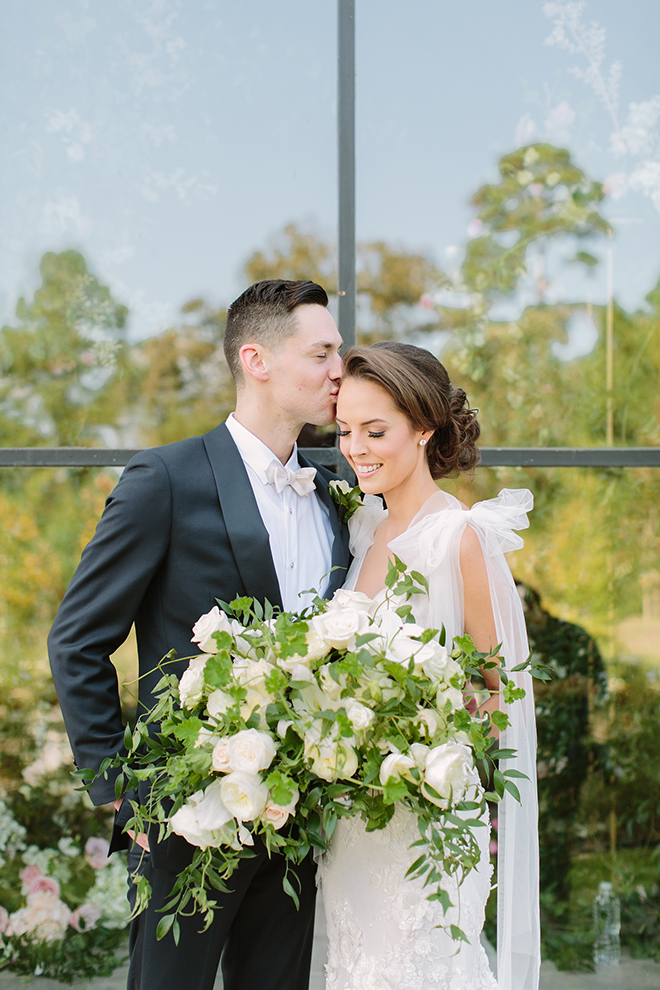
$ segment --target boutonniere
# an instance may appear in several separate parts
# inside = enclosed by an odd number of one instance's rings
[[[359,486],[351,487],[346,480],[332,480],[328,486],[330,494],[337,507],[340,523],[347,523],[356,511],[364,506],[363,494]]]

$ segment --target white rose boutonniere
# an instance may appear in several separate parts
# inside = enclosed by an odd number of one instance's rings
[[[329,492],[337,507],[340,523],[346,524],[353,514],[364,505],[363,494],[359,486],[351,487],[347,481],[337,479],[331,481],[328,486]]]

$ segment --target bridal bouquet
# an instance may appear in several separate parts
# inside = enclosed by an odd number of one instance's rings
[[[178,877],[158,928],[159,939],[170,930],[178,942],[180,912],[200,911],[207,928],[214,915],[213,889],[224,891],[230,875],[257,840],[286,858],[285,891],[297,901],[295,868],[313,848],[325,850],[339,818],[361,814],[369,831],[385,827],[399,803],[419,819],[419,854],[408,874],[424,879],[430,896],[449,908],[448,875],[457,885],[480,860],[475,831],[486,826],[487,800],[496,801],[508,790],[517,797],[516,770],[499,771],[494,762],[515,755],[499,748],[490,733],[492,723],[501,731],[509,723],[505,713],[471,714],[465,707],[472,677],[497,665],[504,699],[510,703],[524,693],[511,684],[496,652],[480,655],[467,635],[448,647],[442,630],[424,629],[415,624],[409,598],[426,590],[426,580],[397,560],[389,568],[386,599],[379,604],[360,593],[339,590],[329,603],[317,597],[313,606],[299,614],[272,611],[247,597],[219,604],[195,623],[192,640],[202,652],[191,659],[182,679],[166,672],[166,657],[153,709],[125,732],[125,753],[103,763],[100,773],[117,766],[116,797],[147,782],[147,803],[133,802],[134,815],[127,827],[164,838],[174,831],[196,848],[191,863]],[[138,914],[151,896],[147,879],[136,872]],[[477,770],[480,762],[494,789],[484,792]],[[78,777],[89,782],[91,771],[78,771]],[[452,938],[465,936],[452,924]]]

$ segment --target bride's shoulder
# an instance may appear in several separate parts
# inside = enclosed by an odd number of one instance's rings
[[[373,542],[375,533],[378,528],[387,516],[387,511],[381,498],[370,494],[364,494],[362,498],[362,505],[349,517],[348,524],[351,554],[356,558],[366,551]]]

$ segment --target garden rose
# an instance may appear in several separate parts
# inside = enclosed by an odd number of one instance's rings
[[[273,738],[268,734],[252,728],[240,731],[229,739],[227,743],[231,770],[254,774],[266,769],[270,766],[276,754],[277,748]]]
[[[45,891],[28,894],[26,906],[10,915],[6,932],[6,936],[16,936],[26,934],[32,934],[35,938],[47,941],[57,941],[64,937],[71,916],[71,912],[67,905],[51,892]]]
[[[220,791],[220,781],[215,781],[204,791],[195,792],[188,800],[169,820],[174,832],[182,836],[191,844],[201,848],[216,847],[227,839],[225,825],[231,821],[232,815],[223,804]]]
[[[198,822],[203,829],[210,831],[214,831],[220,828],[228,822],[232,816],[230,811],[225,807],[222,796],[222,780],[216,780],[205,789],[202,796],[197,802],[195,811]]]
[[[232,697],[220,689],[215,689],[209,696],[207,702],[207,710],[209,715],[213,718],[217,718],[226,713],[228,709],[235,703]]]
[[[318,776],[328,781],[340,779],[347,779],[353,776],[358,767],[358,760],[356,752],[346,740],[337,740],[338,728],[335,722],[330,733],[321,739],[320,727],[314,723],[305,734],[304,741],[304,756],[312,762],[311,770]]]
[[[58,899],[60,895],[60,886],[57,880],[53,878],[44,876],[40,876],[34,880],[28,889],[28,895],[40,893],[48,893],[52,895]]]
[[[244,822],[253,820],[263,812],[268,800],[268,789],[261,779],[260,775],[247,773],[239,771],[233,771],[220,781],[220,789],[223,802],[233,817]]]
[[[202,701],[204,689],[204,668],[207,661],[207,655],[192,658],[187,669],[182,676],[179,683],[179,696],[182,706],[187,709],[191,709]]]
[[[109,861],[108,858],[109,842],[105,838],[99,837],[90,837],[85,844],[84,853],[86,861],[95,869],[99,870],[107,866]]]
[[[212,757],[212,766],[214,770],[218,772],[227,773],[231,771],[229,748],[228,749],[229,736],[224,736],[219,739],[213,748]]]
[[[290,801],[285,805],[279,805],[269,800],[261,816],[263,820],[271,823],[276,830],[279,830],[286,822],[291,814],[293,814],[299,799],[299,792],[296,788]]]
[[[372,616],[379,605],[365,594],[361,592],[338,589],[328,603],[327,608],[328,612],[339,609],[350,608],[365,612]]]
[[[355,637],[367,632],[369,627],[369,616],[365,611],[352,607],[345,607],[326,612],[314,617],[312,623],[317,634],[331,647],[338,649],[353,648],[355,644]]]
[[[383,761],[380,767],[379,776],[380,781],[383,786],[391,779],[396,779],[401,777],[405,777],[411,779],[409,771],[416,765],[414,759],[406,754],[398,753],[390,753]]]
[[[21,870],[19,875],[23,885],[24,892],[26,893],[35,880],[43,876],[41,868],[33,864],[32,864],[25,867]]]
[[[445,809],[463,799],[469,782],[469,773],[472,763],[471,751],[465,745],[453,743],[445,743],[430,750],[427,756],[421,790],[425,797],[438,806]],[[427,784],[437,793],[437,797],[430,793]]]
[[[367,729],[372,723],[375,717],[374,713],[369,707],[354,699],[344,699],[344,705],[347,717],[356,731],[362,731]]]
[[[217,653],[217,644],[212,635],[216,632],[226,632],[232,635],[232,629],[226,614],[216,605],[207,613],[200,617],[193,627],[193,635],[191,642],[196,643],[204,653],[213,654]]]

